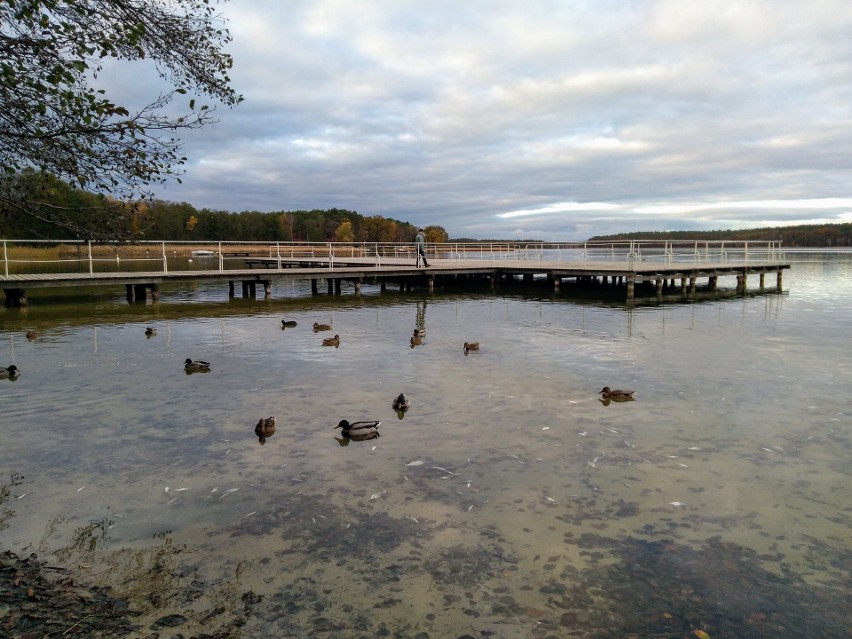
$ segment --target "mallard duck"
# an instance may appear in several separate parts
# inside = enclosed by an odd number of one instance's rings
[[[629,401],[634,399],[632,396],[635,391],[629,390],[614,389],[614,390],[607,386],[605,386],[600,392],[603,399],[614,401]]]
[[[27,340],[32,341],[36,339],[39,335],[39,333],[35,331],[31,330],[30,330],[26,332],[26,336]]]
[[[146,327],[145,333],[146,337],[150,338],[151,337],[157,335],[157,329],[156,329],[152,327],[148,327],[147,329]]]
[[[210,372],[210,363],[205,361],[199,360],[194,361],[188,358],[185,361],[185,370],[187,374],[198,372]]]
[[[315,322],[313,325],[313,328],[314,332],[324,331],[331,330],[332,326],[329,324],[323,324]]]
[[[7,367],[0,367],[0,379],[14,379],[20,374],[20,370],[14,365],[11,365]]]
[[[260,419],[257,424],[254,431],[258,438],[261,445],[265,443],[266,438],[270,437],[275,433],[276,427],[276,419],[273,415],[269,417]]]
[[[463,349],[465,354],[471,351],[479,351],[480,347],[479,342],[464,342]]]
[[[297,322],[292,320],[283,320],[282,318],[281,322],[282,326],[282,330],[283,329],[290,327],[295,327],[297,324]]]
[[[382,422],[378,420],[362,421],[350,422],[344,419],[340,421],[335,428],[341,428],[343,437],[358,440],[372,439],[379,436],[378,428]]]
[[[323,346],[333,346],[336,348],[338,348],[340,344],[340,339],[339,335],[336,335],[332,338],[325,338],[322,342]]]
[[[424,328],[415,328],[413,334],[414,337],[422,338],[426,336],[426,329]]]
[[[412,335],[410,339],[410,347],[414,349],[414,347],[422,344],[422,339],[414,335]]]
[[[397,411],[405,411],[409,409],[411,405],[410,401],[404,393],[400,393],[397,397],[395,397],[392,403],[393,409]]]

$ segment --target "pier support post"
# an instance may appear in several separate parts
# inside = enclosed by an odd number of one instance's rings
[[[328,277],[327,282],[327,294],[332,296],[333,292],[333,288],[334,284],[332,279]]]
[[[760,291],[764,291],[765,283],[765,274],[764,272],[760,272],[759,277],[759,287]]]
[[[317,279],[312,277],[311,282],[311,290],[312,294],[317,294],[318,292],[318,288]]]
[[[633,302],[634,298],[635,288],[635,275],[631,274],[626,277],[627,299],[628,302]]]
[[[689,278],[689,292],[690,294],[694,295],[696,291],[697,277],[693,276]]]
[[[265,299],[267,299],[267,300],[271,298],[272,289],[271,280],[267,280],[263,282],[264,286]]]
[[[682,295],[686,295],[687,293],[687,279],[685,276],[680,278],[680,290]]]
[[[776,279],[777,291],[780,292],[782,291],[782,282],[783,280],[782,275],[783,271],[778,269]]]
[[[133,300],[133,285],[131,284],[125,284],[126,294],[126,299],[128,303],[132,302]]]
[[[435,279],[434,275],[429,275],[428,278],[428,289],[430,293],[434,293],[434,287]]]
[[[747,280],[745,273],[741,273],[737,275],[737,292],[742,294],[746,292]]]
[[[386,293],[387,287],[386,282],[384,278],[382,278],[380,284],[380,291],[384,293],[385,291]]]
[[[354,291],[356,295],[360,295],[361,291],[361,278],[353,280],[354,287]]]
[[[4,302],[4,306],[9,307],[26,307],[28,303],[26,294],[24,289],[20,288],[4,288],[5,299]],[[780,271],[779,276],[780,278]]]
[[[151,297],[152,301],[159,301],[159,288],[157,284],[152,284],[149,286],[151,293]]]
[[[708,285],[710,290],[715,292],[718,288],[718,276],[710,276],[708,279]]]
[[[134,287],[134,296],[136,302],[146,302],[146,285],[142,284],[135,284]]]
[[[661,296],[662,294],[664,282],[665,280],[661,278],[657,278],[656,280],[655,278],[655,288],[656,294],[657,296]]]
[[[233,280],[228,281],[229,287],[229,299],[233,299],[235,296],[235,285]]]
[[[335,290],[335,294],[339,295],[341,292],[341,280],[340,278],[336,278],[335,280],[334,278]]]
[[[553,288],[554,292],[558,293],[560,291],[561,283],[561,277],[555,276],[553,278]]]
[[[533,274],[531,273],[524,273],[523,277],[523,281],[526,283],[532,282],[533,280]]]

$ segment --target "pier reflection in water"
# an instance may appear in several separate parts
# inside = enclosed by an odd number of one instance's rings
[[[852,443],[846,401],[833,387],[852,373],[852,356],[843,345],[850,330],[850,262],[843,259],[794,267],[785,280],[789,292],[682,304],[606,305],[554,296],[398,293],[355,296],[304,296],[278,301],[211,301],[204,286],[155,305],[127,305],[107,298],[92,309],[59,301],[0,311],[0,365],[16,364],[23,372],[14,383],[0,379],[2,400],[0,465],[8,471],[2,548],[61,561],[128,597],[143,626],[172,613],[184,616],[175,631],[190,635],[215,626],[247,636],[423,637],[492,636],[688,636],[696,629],[713,637],[844,636],[849,588],[850,497],[847,470]],[[339,420],[382,419],[381,437],[339,446]],[[635,401],[601,404],[602,386],[635,389]],[[342,339],[339,348],[323,348],[312,323],[329,323]],[[256,425],[274,414],[276,432],[259,447]],[[184,359],[211,361],[209,374],[184,375]],[[403,420],[397,419],[391,401],[402,391],[412,403]],[[477,356],[465,357],[461,345],[475,338],[482,346]],[[413,328],[429,328],[420,346],[409,348]],[[281,331],[282,317],[298,323]]]

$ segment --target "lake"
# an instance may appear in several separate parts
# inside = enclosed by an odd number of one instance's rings
[[[127,304],[123,288],[92,289],[81,302],[68,293],[32,292],[29,308],[0,308],[0,365],[22,369],[16,380],[0,380],[0,467],[8,493],[0,507],[0,548],[70,567],[80,582],[107,585],[130,602],[142,638],[158,619],[163,637],[216,631],[242,637],[694,637],[847,637],[852,586],[852,425],[845,391],[852,376],[852,251],[788,251],[783,292],[710,295],[689,303],[670,298],[634,305],[573,298],[570,286],[557,295],[548,290],[383,292],[365,285],[361,295],[311,295],[309,286],[278,285],[269,300],[227,299],[227,287],[190,284],[163,286],[159,303]],[[350,441],[333,428],[341,420],[382,420],[377,440]],[[633,402],[601,402],[603,386],[635,390]],[[260,417],[276,416],[276,432],[261,444],[253,431]],[[185,358],[210,361],[210,373],[185,373]],[[412,407],[400,418],[390,404],[403,391]],[[422,344],[411,347],[415,327],[427,329]],[[463,342],[479,341],[481,350],[464,354]],[[340,335],[339,347],[322,346],[323,338]],[[332,325],[329,331],[314,332],[314,322]],[[282,330],[282,318],[298,324]]]

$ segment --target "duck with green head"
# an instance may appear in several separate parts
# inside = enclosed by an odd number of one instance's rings
[[[205,361],[199,360],[191,360],[190,358],[186,358],[184,365],[185,371],[187,374],[198,373],[204,373],[209,372],[211,367],[210,363]]]
[[[20,373],[20,371],[15,365],[11,365],[7,367],[0,367],[0,379],[9,379],[13,381],[17,378]]]
[[[343,437],[359,441],[371,439],[379,437],[378,427],[382,424],[381,420],[367,420],[350,422],[344,419],[339,422],[335,429],[340,428]]]

